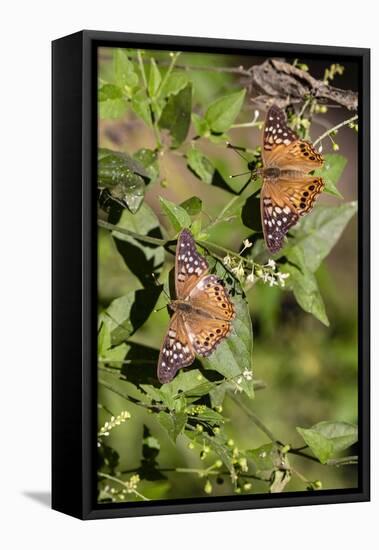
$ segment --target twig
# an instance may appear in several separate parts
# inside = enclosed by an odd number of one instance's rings
[[[358,462],[358,456],[354,455],[353,456],[349,456],[335,459],[330,459],[325,463],[330,466],[335,466],[337,467],[346,465],[357,464]]]
[[[313,146],[317,145],[322,140],[329,135],[340,128],[349,124],[358,119],[358,115],[354,115],[354,116],[338,124],[332,128],[331,128],[325,132],[320,136],[313,142]]]
[[[266,435],[271,441],[280,445],[283,445],[274,435],[254,413],[241,401],[236,398],[232,393],[228,392],[228,396],[236,403],[255,424],[260,430],[266,434]]]
[[[99,226],[110,231],[117,232],[132,237],[136,239],[150,244],[154,244],[159,246],[163,246],[167,245],[169,241],[165,241],[165,240],[147,236],[139,234],[124,228],[122,228],[108,222],[102,220],[98,220],[98,226]]]

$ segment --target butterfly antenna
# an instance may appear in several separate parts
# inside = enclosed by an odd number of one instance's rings
[[[233,175],[229,175],[229,179],[230,177],[231,179],[237,177],[247,175],[252,173],[250,171],[246,171],[248,172],[245,172]]]
[[[171,302],[171,299],[169,295],[161,284],[158,280],[155,273],[151,273],[152,277],[156,286],[162,286],[162,290],[164,294],[168,300],[168,302]],[[166,305],[161,308],[157,310],[153,310],[156,312],[159,311],[165,307],[166,307]]]
[[[245,151],[247,150],[243,147],[233,145],[229,142],[227,142],[227,148],[230,148],[244,160],[248,163],[248,159],[239,151]]]

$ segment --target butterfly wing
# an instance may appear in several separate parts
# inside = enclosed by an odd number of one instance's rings
[[[168,329],[162,344],[158,361],[157,373],[160,383],[166,383],[172,380],[178,369],[188,366],[194,361],[195,357],[194,351],[190,341],[182,314],[177,311],[171,318]]]
[[[176,296],[178,300],[187,298],[191,291],[199,280],[208,270],[208,264],[203,256],[202,256],[197,252],[195,242],[189,230],[183,229],[178,237],[176,253],[175,280],[175,286]]]
[[[205,312],[207,316],[222,320],[232,320],[235,316],[235,311],[233,303],[230,298],[227,290],[224,285],[223,281],[215,275],[211,274],[202,277],[197,283],[190,293],[190,303],[195,309],[199,308]]]
[[[278,166],[277,163],[278,160],[289,145],[299,139],[297,135],[287,126],[286,117],[283,110],[274,105],[270,107],[267,113],[265,122],[263,138],[263,148],[262,153],[264,166],[269,167],[274,166]]]
[[[235,308],[224,285],[222,280],[215,275],[210,274],[202,277],[190,293],[190,302],[194,312],[201,310],[203,315],[195,314],[185,320],[187,331],[193,348],[196,353],[202,356],[206,356],[210,355],[221,341],[229,335],[231,328],[231,322],[235,315]]]
[[[322,192],[324,185],[322,178],[313,176],[305,176],[296,180],[280,178],[274,181],[268,179],[264,181],[261,192],[261,205],[262,227],[267,247],[271,253],[275,253],[279,251],[283,244],[284,237],[292,226],[296,224],[300,216],[310,212],[318,195]]]
[[[294,170],[307,173],[323,165],[323,157],[316,152],[312,144],[304,140],[300,140],[294,131],[288,127],[284,111],[273,105],[269,110],[266,117],[263,140],[263,162],[265,167],[276,167],[282,170]]]
[[[221,341],[229,336],[231,329],[231,321],[226,320],[207,318],[194,315],[191,319],[186,321],[187,332],[192,346],[194,350],[197,354],[205,357],[210,355],[221,342]]]

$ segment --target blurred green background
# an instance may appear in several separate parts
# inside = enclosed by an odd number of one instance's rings
[[[256,398],[250,406],[280,440],[296,447],[304,443],[295,430],[296,426],[309,427],[323,420],[338,420],[357,423],[357,223],[353,218],[340,240],[317,273],[317,277],[330,322],[329,329],[301,310],[290,293],[258,283],[248,292],[254,335],[253,369],[255,378],[264,381],[267,387],[256,392]],[[180,436],[175,446],[151,414],[99,386],[99,402],[107,409],[99,408],[99,427],[109,418],[108,410],[116,415],[126,408],[132,415],[132,419],[111,432],[107,443],[120,454],[120,470],[131,471],[140,465],[143,428],[144,423],[162,444],[158,460],[162,468],[196,468],[205,466],[197,453],[188,448],[188,439]],[[174,152],[167,151],[160,159],[160,175],[165,181],[164,188],[159,180],[149,185],[145,199],[159,217],[165,238],[174,236],[172,228],[159,209],[158,196],[164,196],[177,204],[194,195],[201,197],[207,214],[213,219],[230,197],[225,191],[200,182],[187,168],[181,157]],[[190,53],[183,53],[180,58],[180,65],[210,67],[210,71],[192,69],[188,71],[193,82],[195,111],[203,112],[205,106],[217,97],[241,88],[240,77],[215,71],[215,67],[248,67],[265,59]],[[130,289],[140,288],[140,284],[126,266],[109,233],[99,229],[98,297],[100,310]],[[153,149],[155,145],[153,132],[130,109],[122,119],[99,121],[99,146],[132,154],[144,147]],[[150,498],[174,498],[204,496],[204,481],[196,476],[166,472],[167,480],[141,483],[141,491]],[[321,479],[324,489],[355,487],[357,482],[355,465],[335,468],[291,456],[291,464],[310,480]],[[234,403],[226,398],[223,414],[230,419],[225,429],[239,448],[254,448],[269,441]],[[339,186],[345,200],[357,199],[357,135],[346,127],[338,134],[339,152],[349,159]],[[246,164],[231,150],[200,138],[196,144],[213,162],[224,176],[246,171]],[[151,316],[130,340],[159,349],[170,318],[165,308]],[[211,239],[237,251],[243,239],[250,234],[237,221],[218,225]],[[327,114],[315,119],[310,130],[313,140],[329,127],[348,117],[345,110],[330,108]],[[260,144],[261,131],[251,128],[230,130],[231,143],[252,148]],[[335,81],[336,86],[357,89],[356,67],[345,63],[345,73]],[[328,62],[306,59],[311,74],[319,79]],[[102,48],[99,52],[100,74],[106,74],[110,61],[110,51]],[[246,99],[241,123],[253,118],[254,105]],[[294,475],[285,491],[304,490],[304,483]],[[231,486],[224,483],[214,487],[213,495],[231,493]],[[267,492],[267,483],[254,480],[251,492]],[[160,280],[165,282],[172,264],[172,256],[168,255]],[[341,200],[324,194],[318,204],[339,204]],[[168,52],[148,52],[162,62],[168,59]],[[163,307],[168,301],[162,294],[156,307]],[[241,186],[245,180],[237,177],[234,185]],[[191,127],[190,136],[195,134]]]

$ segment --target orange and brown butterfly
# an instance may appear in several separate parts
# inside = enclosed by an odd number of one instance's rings
[[[276,106],[271,106],[267,113],[264,127],[262,157],[264,167],[258,171],[263,179],[260,196],[262,227],[267,248],[272,253],[278,252],[283,245],[284,238],[290,228],[298,222],[300,216],[310,212],[318,195],[322,192],[324,185],[322,178],[310,175],[310,172],[323,165],[323,157],[316,152],[312,144],[299,138],[288,126],[284,112]]]
[[[161,383],[166,383],[172,380],[179,368],[191,365],[195,359],[195,354],[205,357],[210,355],[222,340],[229,336],[231,329],[231,323],[235,316],[234,306],[222,280],[214,274],[209,273],[209,267],[205,258],[198,253],[194,239],[189,229],[183,229],[179,235],[177,242],[175,268],[175,287],[176,299],[170,302],[169,306],[173,313],[161,347],[157,370],[158,378]]]

